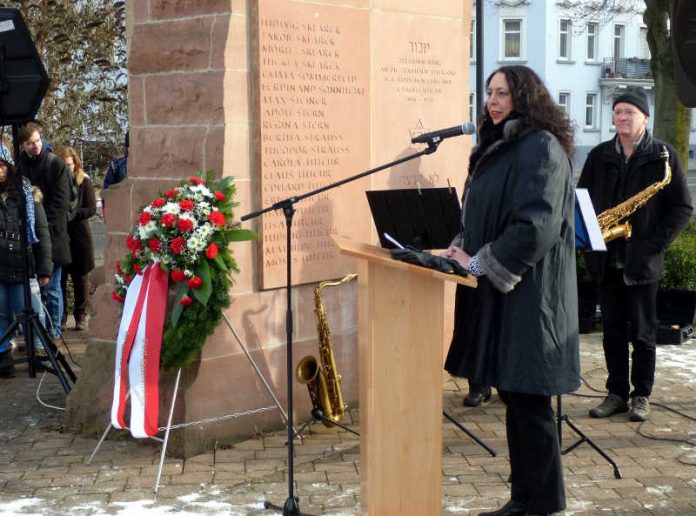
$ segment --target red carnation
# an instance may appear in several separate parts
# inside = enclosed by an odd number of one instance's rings
[[[171,189],[164,193],[166,198],[172,199],[177,198],[179,193],[177,189]]]
[[[215,226],[220,227],[224,226],[225,222],[225,215],[218,211],[212,211],[208,216],[208,220],[215,225]]]
[[[176,269],[171,271],[171,277],[172,281],[177,282],[181,282],[186,280],[186,276],[185,271]]]
[[[216,244],[215,243],[211,243],[206,250],[206,257],[209,259],[214,259],[218,254],[218,248]]]
[[[179,302],[179,304],[186,307],[186,306],[190,306],[193,302],[192,298],[188,296],[184,296]]]
[[[165,199],[161,198],[157,198],[152,201],[151,206],[155,208],[160,208],[165,205],[166,202]]]
[[[150,213],[146,212],[142,212],[139,217],[140,226],[141,225],[145,225],[151,221],[152,217]]]
[[[183,200],[179,202],[179,206],[182,210],[186,211],[190,211],[193,210],[194,206],[195,206],[193,201],[189,200]]]
[[[119,295],[116,291],[112,291],[111,295],[112,299],[118,302],[124,302],[125,298],[124,296]]]
[[[123,274],[123,269],[122,271],[121,265],[119,261],[116,262],[116,266],[115,268],[117,273],[119,274]]]
[[[199,177],[192,177],[188,179],[189,183],[194,184],[199,184],[197,185],[203,184],[203,180]]]
[[[177,237],[172,240],[170,247],[175,254],[180,254],[183,252],[186,243],[184,239],[180,237]]]
[[[141,269],[136,262],[135,264],[134,262],[133,266],[133,270],[139,275],[143,274]]]
[[[129,275],[125,274],[123,276],[125,282],[129,284],[131,283],[132,279],[133,278]]]
[[[183,233],[187,231],[192,230],[194,226],[193,222],[189,219],[185,218],[179,218],[177,222],[177,226],[180,232]]]
[[[176,216],[173,214],[170,213],[163,215],[160,219],[161,224],[165,227],[169,227],[168,228],[173,226],[176,220]]]
[[[192,277],[187,283],[188,288],[196,289],[200,288],[202,285],[202,281],[200,277],[196,276]]]
[[[136,248],[136,245],[137,239],[134,238],[132,234],[128,234],[126,238],[126,246],[130,249],[132,250]]]
[[[151,251],[155,253],[160,253],[161,247],[161,240],[155,237],[148,242],[148,246]]]
[[[215,197],[218,202],[222,202],[225,200],[225,196],[223,192],[219,191],[215,191],[214,194]]]

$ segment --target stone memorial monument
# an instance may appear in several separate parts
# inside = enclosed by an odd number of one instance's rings
[[[235,178],[239,204],[234,218],[419,151],[410,141],[416,134],[469,121],[469,37],[471,2],[464,0],[349,0],[316,2],[303,0],[151,0],[144,2],[129,0],[128,5],[130,157],[128,179],[104,192],[108,233],[105,263],[107,278],[125,251],[125,237],[135,222],[137,210],[165,189],[202,169]],[[453,186],[461,195],[472,139],[466,136],[444,142],[437,152],[298,202],[293,223],[293,359],[318,354],[313,292],[318,281],[343,277],[357,268],[353,260],[337,253],[330,236],[339,235],[376,245],[378,241],[365,195],[365,190]],[[191,456],[215,445],[241,440],[260,430],[282,428],[282,416],[228,326],[221,323],[194,365],[184,370],[175,408],[175,424],[264,409],[258,413],[172,431],[169,449],[178,455]],[[226,315],[283,406],[286,402],[285,304],[286,239],[284,213],[273,211],[244,224],[258,233],[260,240],[231,247],[240,266]],[[98,436],[107,424],[111,400],[114,348],[121,307],[110,298],[111,286],[106,283],[95,292],[89,346],[77,384],[68,398],[67,427]],[[357,295],[354,281],[324,292],[324,305],[330,325],[336,362],[341,374],[344,399],[354,408],[357,398]],[[295,384],[295,421],[303,421],[311,407],[305,386]],[[169,411],[172,371],[161,377],[162,415]],[[451,311],[454,295],[450,289],[447,301]],[[449,320],[434,323],[451,327]]]

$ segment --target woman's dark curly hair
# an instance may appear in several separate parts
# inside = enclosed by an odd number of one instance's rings
[[[570,121],[563,110],[554,102],[542,80],[533,70],[528,67],[519,65],[509,65],[500,67],[491,74],[486,81],[486,87],[488,87],[493,76],[500,71],[505,75],[512,97],[514,106],[514,111],[525,125],[548,131],[558,139],[561,145],[569,156],[574,155],[574,131]],[[491,118],[486,105],[484,109],[484,118]]]
[[[0,164],[6,165],[7,171],[7,177],[5,182],[5,186],[8,191],[15,190],[18,186],[19,181],[18,180],[19,178],[16,172],[14,165],[8,161],[4,159],[0,159]]]

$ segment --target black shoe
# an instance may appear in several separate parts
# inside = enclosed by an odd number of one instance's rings
[[[483,387],[479,389],[471,390],[466,397],[463,402],[464,406],[472,407],[476,407],[482,404],[481,403],[489,401],[492,395],[492,391],[490,387]]]
[[[496,511],[479,513],[479,516],[523,516],[528,513],[526,513],[526,504],[514,500],[510,500],[502,507]]]
[[[16,377],[16,371],[14,363],[10,362],[9,365],[4,366],[0,370],[0,378],[12,378]],[[13,356],[12,352],[8,350],[0,353],[0,362],[7,360],[9,361],[12,360]]]

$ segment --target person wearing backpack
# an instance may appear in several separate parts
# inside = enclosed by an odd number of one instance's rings
[[[62,277],[61,285],[65,310],[62,321],[64,330],[67,319],[68,309],[66,291],[68,274],[72,280],[74,297],[73,312],[75,323],[74,329],[80,331],[87,330],[87,314],[89,302],[89,278],[88,273],[95,267],[93,241],[91,231],[88,220],[96,214],[96,198],[90,177],[84,171],[78,154],[71,146],[57,150],[57,154],[64,162],[69,171],[77,190],[75,207],[71,212],[72,217],[68,225],[72,263],[65,268]]]
[[[29,122],[20,127],[19,138],[21,149],[18,165],[18,169],[24,177],[30,180],[32,185],[38,187],[44,196],[43,203],[48,221],[52,247],[53,270],[49,282],[44,288],[49,316],[47,323],[47,332],[54,339],[61,337],[61,324],[63,312],[63,301],[61,287],[62,268],[71,263],[71,257],[67,227],[70,211],[71,186],[69,172],[62,160],[44,147],[41,135],[41,125],[36,122]]]

